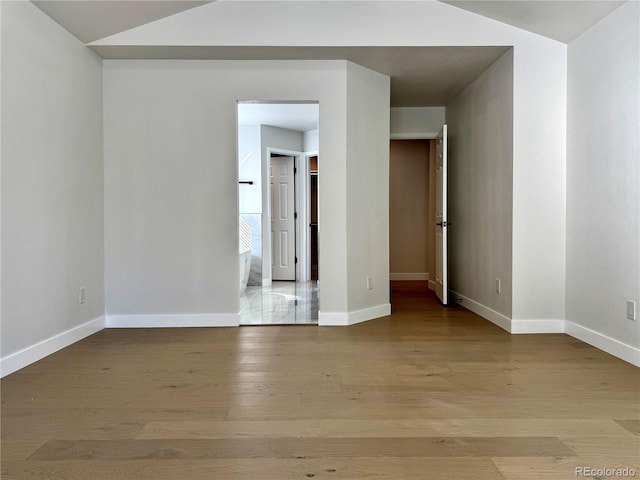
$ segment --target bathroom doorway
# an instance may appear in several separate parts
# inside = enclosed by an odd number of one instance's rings
[[[241,325],[277,324],[318,324],[319,294],[317,269],[318,247],[317,239],[319,206],[317,201],[318,161],[319,154],[318,139],[319,106],[317,102],[238,102],[237,146],[239,183],[238,188],[240,276],[240,303]],[[313,177],[310,170],[311,156],[315,158]]]

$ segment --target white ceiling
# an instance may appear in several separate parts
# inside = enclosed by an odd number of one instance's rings
[[[37,7],[83,42],[88,43],[159,19],[164,18],[189,9],[209,3],[212,1],[169,0],[31,0]]]
[[[238,103],[238,125],[266,125],[300,131],[303,132],[318,129],[319,111],[319,105],[316,103],[280,103],[276,104],[260,103]]]
[[[615,0],[438,0],[443,2],[523,29],[567,43],[602,19],[625,2]],[[211,2],[212,0],[193,1],[189,0],[31,0],[39,8],[82,41],[87,43]]]
[[[488,1],[480,0],[439,0],[445,3],[536,33],[562,42],[568,43],[587,30],[624,3],[626,1],[608,0],[595,1],[591,0],[492,0]]]

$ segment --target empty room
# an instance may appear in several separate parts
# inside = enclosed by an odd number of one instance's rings
[[[640,3],[636,1],[232,1],[0,1],[1,182],[0,261],[1,478],[14,479],[509,479],[620,478],[640,475],[640,103]]]

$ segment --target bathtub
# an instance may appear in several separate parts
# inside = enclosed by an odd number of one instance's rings
[[[250,227],[241,219],[239,219],[239,285],[240,293],[245,291],[248,281],[251,267],[252,251],[252,232]]]

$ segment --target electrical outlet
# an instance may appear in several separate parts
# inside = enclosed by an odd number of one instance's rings
[[[371,290],[373,288],[372,277],[368,276],[366,278],[366,284],[367,290]]]
[[[626,304],[627,318],[628,319],[634,321],[636,320],[636,302],[632,300],[627,300]]]
[[[495,284],[496,294],[500,294],[501,292],[501,281],[500,279],[496,279]]]
[[[85,287],[80,287],[78,291],[78,303],[80,304],[84,304],[86,301],[86,296]]]

